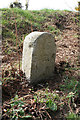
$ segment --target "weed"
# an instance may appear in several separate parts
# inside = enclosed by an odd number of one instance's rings
[[[57,111],[57,105],[55,101],[56,100],[60,99],[59,98],[59,95],[56,93],[54,92],[56,91],[50,92],[48,88],[47,87],[45,91],[42,91],[36,93],[38,94],[34,96],[35,102],[44,103],[45,103],[46,107],[47,108],[48,108],[53,111]]]
[[[63,84],[60,85],[60,89],[64,91],[67,90],[67,92],[72,92],[70,91],[74,92],[74,90],[77,94],[78,93],[80,85],[80,82],[75,79],[77,78],[73,77],[70,77],[70,79],[67,75],[66,77],[65,75]]]
[[[57,107],[56,103],[55,103],[50,99],[49,98],[47,102],[46,100],[46,105],[49,109],[53,111],[57,111]]]
[[[74,113],[71,113],[71,112],[67,115],[66,119],[69,120],[79,120],[80,118],[79,116]]]
[[[22,102],[24,101],[18,100],[18,95],[17,95],[12,99],[11,104],[11,108],[9,109],[7,109],[7,113],[8,117],[12,120],[16,120],[20,119],[21,120],[25,120],[27,118],[32,118],[32,116],[30,115],[25,115],[25,112],[23,108],[21,107],[26,103]]]
[[[56,29],[52,26],[48,25],[48,29],[52,32],[56,31],[54,30]]]

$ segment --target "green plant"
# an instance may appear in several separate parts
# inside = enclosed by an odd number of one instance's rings
[[[60,90],[66,91],[67,89],[67,92],[73,92],[77,93],[79,90],[80,84],[79,80],[78,82],[77,79],[74,77],[65,76],[64,79],[63,85],[62,83],[60,86]]]
[[[72,112],[71,114],[71,112],[67,115],[66,119],[69,120],[80,120],[80,117],[74,113]]]
[[[46,105],[49,109],[53,111],[57,111],[57,106],[56,102],[55,104],[53,100],[49,99],[50,100],[46,101]]]
[[[48,24],[48,28],[51,32],[56,30],[55,29],[53,26],[49,25]]]
[[[47,108],[53,111],[57,111],[57,103],[54,101],[59,100],[59,96],[56,92],[55,94],[55,91],[52,91],[52,92],[47,88],[46,87],[45,91],[40,91],[36,93],[38,94],[34,96],[35,102],[42,103],[40,104],[45,104],[46,108]]]
[[[30,115],[26,115],[24,110],[22,106],[26,104],[22,101],[20,100],[18,100],[18,95],[17,95],[12,99],[11,104],[11,109],[7,109],[7,115],[9,116],[10,120],[19,120],[17,119],[21,120],[25,120],[27,118],[32,118],[32,116]]]

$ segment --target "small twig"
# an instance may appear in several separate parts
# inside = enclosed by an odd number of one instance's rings
[[[62,102],[57,105],[63,105],[65,103],[63,102]]]
[[[70,104],[69,102],[69,107],[72,114],[73,112],[73,111],[70,105]]]
[[[41,114],[45,117],[46,117],[44,110]]]
[[[78,81],[75,85],[74,89],[76,89],[76,88],[78,84]]]
[[[19,62],[19,74],[20,72],[20,55],[18,54],[18,50],[17,46],[18,42],[18,37],[17,26],[16,19],[14,19],[15,23],[16,36],[16,44],[17,54]],[[13,14],[14,15],[14,11]],[[14,18],[15,18],[16,17],[14,17]]]
[[[19,99],[9,102],[9,104],[12,104],[13,102],[25,99],[28,97],[32,97],[32,95],[26,95],[24,96],[19,98]]]
[[[52,119],[49,113],[45,110],[45,111],[49,117],[51,119]]]
[[[41,118],[41,120],[43,120],[43,118],[41,114],[41,111],[39,111],[39,114]]]
[[[16,36],[16,48],[17,46],[18,41],[17,32],[17,26],[15,18],[14,21],[15,19],[15,24]]]

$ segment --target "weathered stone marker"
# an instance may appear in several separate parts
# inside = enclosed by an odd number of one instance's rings
[[[54,69],[55,63],[56,47],[53,35],[49,33],[45,32],[33,32],[28,35],[26,37],[24,41],[23,48],[22,64],[22,69],[26,76],[26,77],[30,82],[31,83],[35,83],[39,81],[47,79],[53,76]]]

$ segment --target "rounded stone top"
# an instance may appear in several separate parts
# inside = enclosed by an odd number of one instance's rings
[[[53,35],[47,32],[42,32],[34,31],[36,32],[31,32],[30,34],[26,36],[24,41],[28,43],[29,42],[33,42],[39,37],[44,34],[51,35],[53,38]]]

